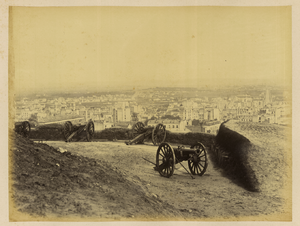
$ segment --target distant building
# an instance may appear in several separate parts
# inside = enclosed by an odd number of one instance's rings
[[[121,106],[123,107],[114,108],[113,111],[113,122],[116,123],[121,121],[125,121],[130,122],[131,120],[131,114],[130,107],[126,106],[127,107]]]
[[[266,89],[265,98],[264,100],[264,104],[265,106],[271,103],[271,98],[269,89]]]
[[[209,109],[204,109],[204,120],[209,120],[207,121],[214,120],[220,120],[220,114],[219,109],[215,108],[207,108]]]
[[[183,115],[182,119],[185,120],[195,120],[193,119],[202,120],[220,120],[220,112],[218,108],[211,107],[207,108],[204,108],[206,107],[201,108],[185,107],[183,111]]]
[[[203,128],[202,131],[202,132],[207,133],[213,134],[217,134],[219,130],[220,124],[221,124],[220,121],[216,121],[207,123],[201,127]]]
[[[260,115],[255,115],[253,116],[253,120],[251,121],[255,122],[264,123],[262,122],[267,123],[275,123],[275,119],[274,115],[270,114],[258,114]]]
[[[148,122],[148,126],[153,126],[153,127],[160,123],[166,126],[166,130],[168,130],[172,132],[187,132],[186,127],[186,121],[184,120],[170,120],[167,119],[163,120],[149,120]]]
[[[95,131],[102,131],[102,130],[114,127],[114,124],[111,122],[96,120],[94,121]]]
[[[204,122],[204,123],[197,126],[187,126],[188,129],[192,132],[197,132],[213,134],[217,135],[216,134],[218,133],[221,122],[219,121],[212,121],[208,122]]]

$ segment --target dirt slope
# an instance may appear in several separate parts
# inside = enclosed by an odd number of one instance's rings
[[[152,218],[162,217],[167,218],[176,216],[180,216],[180,212],[172,209],[169,205],[163,202],[157,197],[143,191],[138,185],[127,180],[120,171],[105,161],[97,159],[88,158],[67,152],[62,153],[51,147],[46,144],[36,144],[31,141],[21,137],[15,134],[14,144],[10,153],[10,158],[13,160],[11,166],[11,197],[12,205],[11,214],[11,220],[25,220],[30,218],[29,215],[38,219],[48,220],[50,216],[52,221],[59,216],[59,219],[68,218],[76,219],[76,217],[92,217],[98,219],[108,219],[139,218],[143,217]],[[20,213],[30,213],[20,218]]]

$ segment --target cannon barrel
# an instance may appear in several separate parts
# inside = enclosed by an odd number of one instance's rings
[[[178,146],[178,148],[173,148],[175,152],[179,152],[185,154],[200,154],[200,149],[194,149],[190,148],[190,149],[185,148],[182,146]]]

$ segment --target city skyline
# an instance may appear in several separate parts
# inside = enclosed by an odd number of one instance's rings
[[[47,123],[57,121],[62,122],[68,120],[93,120],[98,130],[116,126],[119,122],[126,126],[130,123],[140,120],[145,121],[153,119],[163,119],[170,129],[180,130],[188,131],[183,124],[191,126],[201,122],[209,125],[210,131],[216,132],[220,123],[229,119],[233,119],[245,122],[249,122],[288,123],[290,111],[289,102],[280,92],[272,92],[268,89],[264,90],[252,90],[251,95],[245,94],[232,94],[226,97],[224,95],[210,96],[200,95],[188,89],[181,94],[174,89],[156,89],[152,90],[146,90],[136,93],[121,93],[83,96],[53,97],[43,97],[35,99],[25,98],[21,99],[16,102],[15,120],[19,121],[26,120],[36,120],[36,122]],[[169,125],[175,121],[180,124],[174,125]]]
[[[14,93],[64,92],[129,89],[135,89],[153,87],[192,87],[261,84],[281,85],[291,87],[291,7],[198,7],[194,7],[71,7],[12,7],[10,32],[11,42],[10,48],[13,71],[10,78],[14,80]]]

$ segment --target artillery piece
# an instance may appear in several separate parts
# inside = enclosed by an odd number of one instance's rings
[[[185,167],[181,163],[183,161],[188,161],[188,166],[191,174],[196,175],[202,176],[205,172],[207,168],[208,164],[207,154],[205,147],[202,143],[198,142],[190,147],[190,149],[187,149],[182,146],[178,146],[178,148],[172,148],[171,144],[165,143],[161,143],[157,150],[156,159],[156,166],[153,168],[158,171],[161,176],[169,178],[173,175],[174,171],[175,164],[180,163],[185,170],[188,172]],[[190,176],[194,179],[192,175]]]
[[[149,138],[151,137],[154,145],[158,145],[165,141],[166,135],[166,130],[164,125],[162,124],[158,124],[154,127],[149,127],[151,126],[145,127],[145,126],[142,122],[138,122],[134,124],[132,128],[132,134],[134,138],[125,143],[128,145],[130,145],[134,143],[143,143],[145,139]]]
[[[31,126],[29,122],[30,121],[24,121],[22,122],[16,122],[15,125],[15,130],[16,132],[24,137],[28,137],[31,131]]]
[[[94,135],[94,124],[92,120],[90,119],[87,123],[86,125],[78,125],[80,126],[72,125],[73,124],[69,121],[67,121],[64,125],[63,130],[63,134],[66,142],[70,142],[74,136],[77,136],[85,131],[86,133],[86,141],[90,142],[92,139]]]

